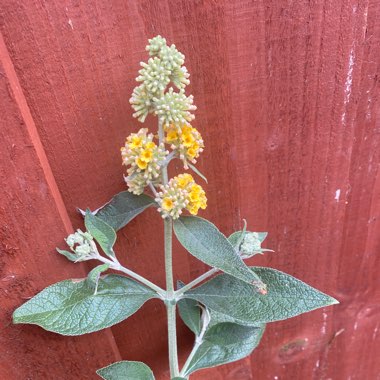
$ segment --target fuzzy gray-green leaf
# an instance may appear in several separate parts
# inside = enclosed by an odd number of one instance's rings
[[[186,325],[195,335],[199,335],[201,328],[201,310],[199,306],[197,301],[190,299],[182,299],[178,301],[178,308],[181,318]]]
[[[263,323],[286,319],[315,309],[338,303],[335,299],[319,291],[297,279],[287,274],[270,268],[255,267],[251,269],[267,284],[267,294],[259,294],[254,287],[229,275],[224,274],[217,276],[200,286],[185,293],[185,297],[194,299],[203,304],[210,309],[234,319],[239,323],[247,325],[258,323]]]
[[[219,269],[241,280],[251,284],[255,283],[259,288],[264,286],[258,275],[249,269],[236,252],[234,248],[225,236],[210,222],[202,218],[191,216],[183,216],[174,221],[174,231],[177,238],[184,247],[194,256],[205,263],[211,266]]]
[[[58,248],[56,248],[56,251],[67,258],[69,260],[73,262],[77,261],[78,260],[78,256],[71,252],[64,250],[62,250]]]
[[[178,310],[181,318],[186,325],[194,334],[198,336],[201,330],[201,311],[197,301],[190,299],[185,298],[178,301]],[[178,289],[182,288],[185,284],[181,281],[177,281],[177,287]]]
[[[141,362],[133,361],[121,361],[112,364],[106,367],[100,369],[95,372],[105,380],[155,380],[153,373],[149,367],[145,364]]]
[[[236,361],[250,355],[259,343],[264,331],[264,326],[258,327],[253,327],[243,326],[232,323],[220,323],[208,329],[203,338],[203,341],[199,347],[187,368],[185,376],[197,370],[204,368],[212,367]]]
[[[120,322],[136,312],[146,301],[156,296],[155,292],[140,283],[126,277],[112,274],[100,278],[96,296],[92,286],[85,280],[66,280],[49,286],[27,302],[14,311],[13,318],[14,323],[23,323],[39,325],[46,330],[55,332],[64,335],[80,335],[100,330]]]
[[[101,264],[91,270],[88,275],[86,280],[89,287],[92,287],[94,290],[94,294],[97,294],[97,290],[101,274],[109,269],[110,265],[108,264]]]
[[[134,218],[149,207],[155,204],[154,199],[147,195],[143,194],[139,195],[135,195],[127,191],[123,191],[114,196],[110,201],[96,212],[96,216],[104,221],[112,227],[116,231],[120,230]]]
[[[86,210],[85,224],[87,231],[91,234],[101,247],[104,252],[109,256],[114,257],[115,255],[114,250],[113,252],[113,247],[116,241],[116,233],[114,229],[109,225],[105,222],[96,216],[92,214],[90,210]]]

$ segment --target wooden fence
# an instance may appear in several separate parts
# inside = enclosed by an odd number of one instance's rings
[[[339,299],[342,304],[269,326],[260,347],[250,358],[216,369],[200,371],[193,380],[270,380],[368,380],[379,379],[379,270],[380,237],[379,114],[380,2],[376,0],[203,0],[1,0],[0,80],[1,139],[0,264],[0,379],[5,380],[47,380],[96,379],[95,369],[122,358],[147,362],[160,380],[167,379],[165,311],[160,302],[150,301],[136,315],[106,331],[79,337],[62,337],[33,326],[11,325],[11,313],[17,306],[49,284],[70,277],[83,277],[89,268],[82,264],[72,265],[53,252],[69,232],[83,224],[74,207],[98,207],[124,188],[119,149],[128,134],[140,127],[128,102],[140,61],[145,59],[146,39],[160,33],[186,54],[197,110],[194,124],[203,134],[207,146],[199,165],[210,181],[207,187],[209,205],[205,215],[227,234],[240,227],[245,217],[251,229],[270,231],[267,245],[277,251],[252,262],[277,268],[298,277]],[[123,262],[164,287],[162,243],[159,218],[153,209],[138,217],[120,233],[119,251],[123,253]],[[179,247],[175,259],[176,279],[187,281],[205,271],[205,266],[186,255]],[[191,335],[180,323],[179,336],[182,361],[192,345]]]

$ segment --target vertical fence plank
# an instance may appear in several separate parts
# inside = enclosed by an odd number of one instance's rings
[[[2,164],[0,198],[0,300],[0,352],[1,358],[0,379],[52,379],[63,380],[69,378],[92,379],[96,376],[95,370],[119,358],[119,354],[110,330],[82,337],[65,337],[47,332],[36,326],[12,325],[11,319],[13,310],[45,287],[59,280],[85,277],[82,266],[76,268],[54,252],[55,245],[62,243],[62,239],[69,233],[72,228],[41,145],[4,43],[0,34],[0,105],[1,121],[0,138],[1,144],[0,155]]]

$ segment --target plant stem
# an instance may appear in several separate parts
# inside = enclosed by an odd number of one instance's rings
[[[202,341],[199,341],[197,340],[194,345],[192,350],[187,359],[179,375],[182,377],[184,377],[190,363],[202,343]]]
[[[177,299],[182,295],[188,290],[189,290],[206,279],[219,271],[219,269],[218,268],[214,268],[210,270],[192,281],[181,288],[174,293],[176,299]]]
[[[171,218],[164,218],[164,233],[165,255],[165,263],[166,281],[166,285],[169,299],[173,298],[174,292],[174,282],[173,278],[172,257],[172,227],[173,223]]]
[[[188,377],[189,376],[184,376],[191,362],[197,351],[203,342],[203,339],[207,329],[210,319],[208,318],[210,318],[209,314],[207,310],[204,310],[204,311],[202,315],[202,329],[200,333],[196,338],[194,346],[182,369],[180,372],[180,376],[184,377]]]
[[[167,310],[168,339],[169,353],[169,360],[170,374],[171,378],[179,376],[179,371],[177,347],[176,316],[176,304],[174,298],[174,285],[173,276],[172,253],[172,233],[173,223],[171,217],[164,218],[164,241],[165,263],[166,282],[167,294],[166,306]],[[164,144],[164,132],[162,123],[159,120],[158,127],[159,143]],[[162,166],[162,182],[164,186],[168,183],[168,175],[167,166]]]
[[[169,363],[170,373],[171,378],[179,376],[178,354],[177,349],[177,343],[176,320],[176,305],[174,304],[167,303],[166,307],[167,307],[168,332],[169,359]]]
[[[112,260],[112,261],[99,255],[95,257],[96,259],[102,262],[110,265],[110,269],[113,269],[124,273],[140,282],[153,290],[158,293],[158,294],[162,299],[166,299],[166,291],[153,283],[152,282],[129,269],[124,267],[116,260]]]

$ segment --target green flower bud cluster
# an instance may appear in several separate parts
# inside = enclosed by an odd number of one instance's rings
[[[142,69],[138,71],[140,75],[136,79],[135,81],[144,82],[144,86],[150,94],[154,95],[158,95],[162,93],[170,82],[170,77],[171,71],[167,69],[162,63],[161,59],[157,57],[148,59],[148,63],[141,62]]]
[[[178,92],[174,92],[172,88],[160,98],[154,98],[155,104],[155,110],[154,112],[158,117],[161,123],[165,126],[169,126],[170,124],[181,125],[187,125],[196,117],[190,112],[196,110],[196,106],[193,103],[193,96],[191,95],[187,97],[183,89]]]
[[[151,57],[147,63],[141,62],[142,69],[140,69],[139,74],[136,80],[142,83],[134,89],[130,102],[135,112],[133,116],[137,118],[140,122],[144,122],[149,113],[154,113],[159,116],[160,121],[168,125],[170,123],[178,123],[187,124],[195,117],[190,113],[197,108],[193,104],[193,100],[192,96],[187,97],[184,93],[184,89],[190,82],[188,78],[190,76],[184,64],[185,57],[182,53],[178,51],[175,45],[168,46],[165,39],[160,36],[157,36],[149,40],[149,44],[146,49]],[[165,91],[171,83],[181,91],[175,93],[171,86],[165,95]]]
[[[262,254],[266,251],[270,251],[273,252],[273,250],[264,248],[261,247],[262,242],[265,238],[266,237],[266,233],[251,232],[245,232],[244,238],[240,246],[240,252],[243,258],[251,257],[252,256],[256,254]]]
[[[78,257],[78,261],[83,261],[91,259],[92,257],[98,253],[97,248],[95,242],[93,241],[93,237],[90,233],[81,231],[79,228],[75,233],[69,235],[65,240],[72,252],[74,252]]]

